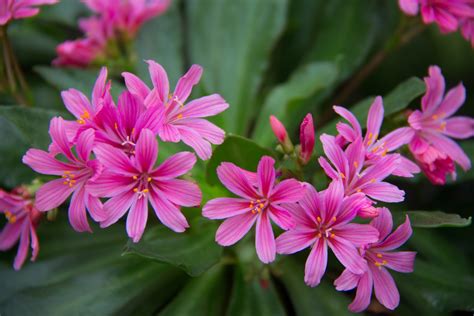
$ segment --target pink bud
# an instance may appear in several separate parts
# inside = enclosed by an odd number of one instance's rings
[[[284,126],[275,116],[271,115],[270,117],[270,121],[271,127],[275,135],[280,143],[284,143],[285,139],[288,138],[288,134]]]
[[[300,141],[301,145],[300,158],[303,163],[306,164],[308,163],[312,155],[315,143],[315,134],[313,120],[312,116],[309,112],[303,120],[300,126]]]

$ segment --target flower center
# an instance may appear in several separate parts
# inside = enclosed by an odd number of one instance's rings
[[[152,177],[146,174],[143,174],[139,176],[135,174],[132,178],[137,181],[137,186],[132,191],[139,195],[138,196],[139,199],[145,197],[146,197],[147,193],[149,193],[148,184],[152,181]]]
[[[90,115],[88,111],[86,109],[84,112],[77,121],[80,124],[84,124],[86,123],[86,119],[89,119],[90,117]]]
[[[256,214],[261,212],[267,207],[268,203],[266,200],[262,199],[263,200],[258,199],[256,200],[251,200],[249,205],[250,211],[251,209],[252,214]]]
[[[16,222],[17,218],[17,217],[10,212],[8,211],[6,211],[5,214],[5,216],[9,223],[14,224]]]
[[[73,187],[76,183],[77,181],[73,178],[75,178],[75,174],[74,174],[70,171],[64,171],[64,173],[62,176],[63,180],[64,179],[63,183],[64,185],[68,185],[69,187]]]
[[[384,266],[388,264],[388,261],[384,259],[383,254],[381,253],[376,253],[369,251],[370,256],[366,256],[374,265],[380,269]]]
[[[338,219],[334,216],[332,217],[330,221],[326,222],[323,223],[322,219],[319,215],[317,218],[316,232],[316,236],[319,238],[332,238],[336,236],[332,231],[333,230],[331,226]]]

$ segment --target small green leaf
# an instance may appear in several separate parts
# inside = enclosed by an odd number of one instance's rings
[[[266,1],[244,0],[239,1],[227,0],[186,1],[186,10],[188,30],[188,38],[190,61],[202,65],[205,69],[203,79],[205,90],[210,93],[220,93],[231,106],[223,114],[225,123],[223,128],[229,132],[242,134],[246,132],[251,118],[256,111],[256,96],[269,60],[270,52],[279,36],[284,29],[287,11],[287,0],[270,0]]]
[[[222,247],[218,246],[214,239],[216,228],[214,223],[201,218],[197,218],[184,233],[178,234],[163,226],[158,226],[148,229],[142,239],[139,243],[128,242],[123,254],[134,254],[151,259],[172,264],[182,269],[192,276],[196,276],[200,275],[214,265],[219,261],[222,253]]]
[[[457,214],[452,214],[439,211],[409,211],[405,212],[408,216],[413,227],[431,228],[444,227],[465,227],[471,225],[471,217],[463,218]]]
[[[337,76],[338,69],[333,63],[325,62],[317,62],[303,66],[296,71],[288,81],[274,88],[267,97],[262,110],[258,118],[255,129],[253,133],[253,137],[259,144],[268,145],[275,141],[269,121],[270,115],[275,115],[284,125],[288,125],[291,121],[296,119],[292,112],[291,108],[297,103],[309,98],[324,89],[333,84]]]
[[[255,171],[259,162],[261,157],[265,155],[269,156],[273,156],[273,153],[269,150],[260,146],[251,140],[237,135],[228,135],[223,143],[215,149],[211,158],[206,167],[206,178],[207,182],[213,185],[216,185],[220,183],[217,176],[216,169],[223,162],[232,162],[240,167],[248,170]]]

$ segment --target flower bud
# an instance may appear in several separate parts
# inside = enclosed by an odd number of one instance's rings
[[[299,155],[300,161],[301,159],[302,164],[307,164],[309,161],[313,152],[314,147],[315,143],[315,134],[313,120],[312,116],[309,112],[303,120],[300,126],[300,137],[301,149]]]
[[[288,154],[293,152],[294,148],[292,143],[288,136],[288,134],[284,126],[275,116],[271,115],[270,118],[270,124],[273,131],[278,140],[282,146],[284,152]]]

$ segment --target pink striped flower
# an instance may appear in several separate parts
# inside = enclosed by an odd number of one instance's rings
[[[209,201],[203,208],[203,216],[212,219],[226,219],[220,226],[216,234],[216,242],[223,246],[230,246],[242,239],[256,221],[256,236],[255,240],[257,254],[260,260],[265,263],[273,262],[276,252],[275,240],[270,219],[282,229],[287,230],[294,227],[295,223],[291,215],[281,203],[294,203],[300,200],[304,193],[304,185],[293,179],[284,180],[276,184],[276,172],[274,166],[275,161],[271,157],[265,156],[259,162],[256,174],[242,169],[231,163],[224,162],[217,169],[218,176],[223,185],[241,198],[218,198]]]
[[[36,208],[28,192],[24,188],[20,187],[15,189],[10,194],[0,189],[0,213],[4,214],[8,222],[0,233],[0,251],[5,251],[10,249],[19,241],[19,248],[13,264],[15,270],[20,270],[24,263],[28,254],[28,247],[31,245],[32,252],[31,261],[35,261],[39,251],[39,244],[36,232],[36,229],[41,219],[41,215]]]
[[[364,217],[372,217],[377,216],[379,210],[372,206],[374,200],[392,203],[396,202],[400,202],[404,200],[404,191],[400,190],[395,185],[382,181],[392,174],[399,164],[399,154],[393,154],[382,157],[372,164],[368,165],[366,162],[366,150],[360,137],[356,139],[343,150],[336,142],[335,137],[329,135],[323,134],[320,138],[323,145],[323,149],[327,157],[331,163],[324,157],[319,157],[319,163],[329,177],[334,180],[342,179],[344,188],[345,195],[349,196],[356,193],[362,193],[371,199],[366,199],[367,205],[360,210],[358,215]]]
[[[192,91],[193,86],[199,82],[202,74],[202,68],[197,65],[193,65],[185,75],[180,78],[173,94],[169,94],[169,85],[168,76],[162,66],[153,61],[149,60],[149,71],[154,88],[151,90],[136,76],[130,73],[123,73],[128,90],[139,97],[147,107],[159,107],[164,113],[164,121],[159,132],[159,137],[166,142],[177,142],[182,141],[187,145],[193,148],[201,159],[206,160],[210,158],[212,153],[211,144],[221,144],[224,139],[225,133],[222,129],[202,118],[216,115],[226,110],[229,106],[221,96],[217,94],[202,97],[185,104]]]
[[[337,129],[344,142],[353,142],[359,138],[363,138],[363,144],[366,154],[366,164],[372,164],[404,145],[410,142],[414,135],[412,128],[401,128],[394,131],[379,139],[380,133],[384,115],[383,99],[379,96],[376,97],[369,110],[367,120],[365,137],[362,133],[361,127],[356,117],[348,110],[343,107],[338,106],[334,106],[334,111],[342,117],[347,120],[349,124],[341,122],[337,123]],[[405,177],[413,177],[413,174],[420,172],[420,168],[415,163],[400,155],[398,165],[393,172],[394,175]]]
[[[6,24],[10,21],[14,19],[21,19],[31,17],[36,15],[40,12],[39,6],[44,5],[56,4],[59,0],[0,0],[0,26]]]
[[[409,145],[410,150],[419,165],[430,181],[436,184],[444,184],[446,180],[446,175],[450,173],[454,179],[456,175],[454,161],[465,171],[471,168],[471,163],[469,158],[457,143],[449,138],[465,139],[474,136],[474,118],[460,116],[451,117],[462,105],[465,99],[465,89],[462,83],[448,91],[444,97],[445,87],[445,82],[439,67],[432,65],[429,69],[429,76],[425,78],[427,89],[426,93],[422,99],[422,108],[413,112],[408,119],[411,128],[415,131],[415,135]]]
[[[373,219],[370,225],[377,229],[379,233],[379,240],[360,248],[361,255],[364,257],[368,264],[368,270],[363,274],[355,274],[348,269],[344,270],[340,277],[334,281],[337,290],[342,291],[346,291],[358,287],[354,301],[349,305],[349,309],[354,312],[360,312],[366,309],[369,305],[372,294],[372,288],[374,288],[376,299],[388,309],[393,310],[398,306],[400,297],[395,283],[387,268],[403,273],[408,273],[413,272],[416,252],[408,251],[404,251],[392,252],[405,243],[411,235],[412,231],[408,217],[406,219],[405,223],[399,226],[394,232],[390,234],[392,227],[392,217],[389,209],[383,208],[377,218]]]
[[[315,134],[313,120],[312,116],[309,112],[303,120],[300,126],[300,140],[301,148],[299,156],[303,164],[307,164],[309,161],[313,152],[315,143]]]
[[[85,186],[90,181],[92,181],[100,175],[102,171],[102,166],[99,161],[91,158],[91,153],[95,138],[93,129],[89,129],[80,134],[75,145],[75,155],[71,149],[72,146],[67,137],[63,118],[56,117],[51,120],[49,132],[52,139],[52,146],[49,147],[55,150],[51,152],[47,152],[37,149],[29,149],[23,158],[23,162],[39,173],[60,176],[62,177],[44,184],[37,192],[35,205],[39,211],[49,211],[59,206],[72,194],[71,202],[69,208],[69,220],[73,228],[78,232],[91,231],[87,218],[86,209],[95,221],[100,221],[104,219],[101,201],[97,197],[91,196]],[[68,161],[64,162],[55,157],[59,154]]]
[[[292,214],[296,221],[296,228],[284,233],[276,239],[277,252],[281,254],[292,254],[311,246],[311,251],[307,259],[305,267],[305,283],[312,287],[318,285],[326,270],[329,246],[339,261],[350,271],[356,274],[363,274],[367,268],[367,264],[358,252],[357,247],[377,241],[379,233],[375,228],[369,225],[350,223],[356,216],[359,210],[365,203],[362,193],[344,197],[344,188],[341,181],[333,181],[325,191],[318,193],[311,185],[307,185],[305,196],[299,203],[287,206],[292,210]]]
[[[402,11],[408,15],[417,15],[420,7],[421,7],[421,13],[424,24],[436,23],[442,32],[446,33],[457,31],[461,19],[474,17],[474,3],[469,0],[399,0],[399,4]]]
[[[148,216],[148,201],[150,202],[159,220],[173,231],[182,232],[189,226],[186,219],[180,210],[181,206],[189,207],[199,205],[201,201],[201,192],[198,186],[192,182],[175,178],[183,175],[192,169],[196,161],[194,154],[187,152],[181,152],[170,157],[157,167],[154,167],[158,154],[158,144],[152,131],[144,129],[141,133],[136,144],[134,156],[127,156],[123,151],[108,144],[98,144],[94,150],[96,155],[106,168],[102,175],[87,186],[88,190],[99,197],[111,197],[103,206],[107,217],[101,224],[102,229],[115,223],[128,212],[126,227],[128,235],[134,242],[138,242],[141,238],[145,228]]]

